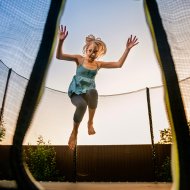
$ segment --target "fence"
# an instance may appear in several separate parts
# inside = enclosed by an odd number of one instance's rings
[[[154,163],[153,164],[151,145],[104,145],[95,146],[91,145],[87,146],[77,146],[77,158],[75,164],[73,159],[74,157],[73,152],[69,150],[67,146],[53,146],[56,152],[56,158],[57,168],[61,175],[65,176],[65,181],[78,181],[99,182],[103,181],[110,182],[125,182],[127,181],[134,182],[138,181],[145,182],[164,180],[159,177],[155,178]],[[0,160],[0,179],[12,179],[12,174],[10,168],[9,161],[9,151],[11,146],[5,145],[1,145],[0,148],[1,155]],[[170,157],[170,151],[171,145],[155,145],[156,155],[157,155],[156,160],[156,171],[157,173],[161,172],[163,163],[167,157]],[[27,149],[27,146],[23,147]]]

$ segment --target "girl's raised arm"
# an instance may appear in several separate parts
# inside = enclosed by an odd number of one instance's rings
[[[99,61],[98,63],[100,68],[121,68],[123,65],[127,57],[130,50],[139,43],[137,38],[136,37],[135,35],[133,38],[132,34],[128,39],[126,46],[126,48],[124,52],[118,61],[112,62],[107,62]]]
[[[78,64],[79,64],[79,58],[80,60],[82,56],[78,55],[65,54],[62,49],[63,49],[63,45],[64,41],[67,37],[68,35],[68,31],[66,30],[66,26],[63,27],[63,25],[60,25],[58,35],[59,39],[57,48],[56,53],[56,58],[61,60],[74,61]]]

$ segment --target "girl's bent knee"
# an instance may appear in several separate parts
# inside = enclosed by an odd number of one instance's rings
[[[89,90],[87,94],[88,94],[88,105],[90,109],[96,109],[98,102],[98,93],[96,89],[93,89]]]
[[[92,89],[90,90],[86,93],[90,96],[94,97],[98,97],[98,93],[96,89]]]

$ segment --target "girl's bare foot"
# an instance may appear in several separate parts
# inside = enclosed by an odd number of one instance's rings
[[[94,135],[96,133],[93,127],[93,122],[88,122],[88,134],[90,135]]]
[[[77,133],[74,131],[72,131],[72,132],[69,139],[68,144],[70,149],[73,150],[74,150],[77,142]]]

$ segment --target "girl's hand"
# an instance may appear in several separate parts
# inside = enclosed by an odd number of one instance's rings
[[[59,40],[64,41],[66,38],[68,34],[68,30],[67,32],[66,27],[65,25],[63,30],[63,25],[60,25],[58,33],[59,37]]]
[[[135,37],[137,36],[132,37],[132,34],[128,39],[126,47],[127,47],[129,50],[140,42],[136,41],[139,40]]]

